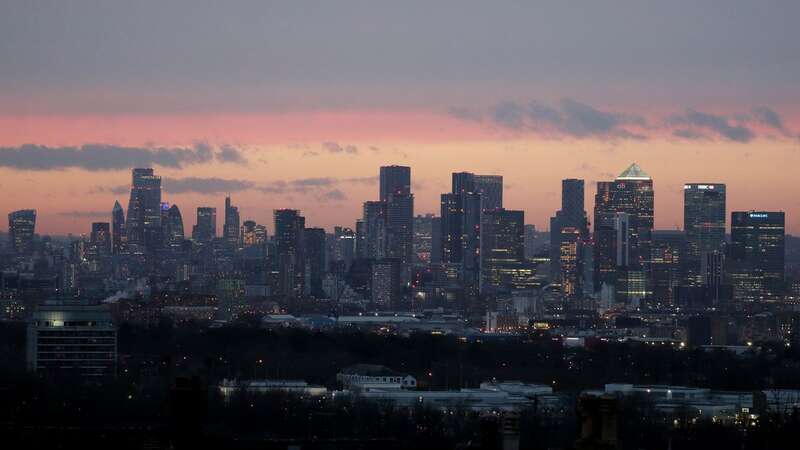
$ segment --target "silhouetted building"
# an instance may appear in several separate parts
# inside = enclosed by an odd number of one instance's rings
[[[240,243],[240,217],[238,207],[232,206],[229,194],[225,199],[225,212],[223,228],[223,238],[228,244],[234,248],[238,247]]]
[[[156,249],[160,245],[161,225],[161,177],[155,176],[152,168],[135,168],[132,172],[132,184],[126,222],[127,244],[131,253],[142,253]]]
[[[424,216],[419,215],[414,218],[414,247],[415,263],[422,264],[427,264],[431,262],[432,251],[433,247],[433,226],[435,218],[431,213]]]
[[[111,255],[111,228],[109,222],[93,222],[90,237],[90,245],[94,254],[99,257]]]
[[[684,233],[680,231],[654,231],[653,236],[653,243],[651,249],[651,263],[653,299],[659,304],[666,305],[672,304],[677,294],[678,287],[682,282],[682,259],[686,248]]]
[[[323,296],[322,285],[322,281],[326,271],[326,237],[325,230],[321,228],[305,228],[303,232],[303,245],[305,260],[305,268],[306,276],[304,281],[305,293],[319,297]]]
[[[305,218],[301,216],[298,210],[286,209],[279,209],[274,211],[275,232],[274,239],[279,277],[278,292],[282,295],[289,297],[299,297],[304,292],[305,270],[305,261],[303,245],[303,231],[305,227]]]
[[[18,255],[27,256],[32,254],[34,249],[34,241],[36,218],[36,211],[31,209],[26,210],[20,210],[9,213],[8,217],[9,221],[9,243],[11,251]]]
[[[196,224],[193,228],[192,233],[192,239],[201,243],[210,243],[216,236],[216,208],[210,207],[198,207],[197,210]]]
[[[487,293],[510,290],[516,287],[515,279],[518,275],[518,271],[523,269],[524,261],[524,211],[500,210],[484,211],[480,231],[480,258],[481,292]]]
[[[252,220],[247,220],[243,222],[241,233],[243,246],[246,248],[254,246],[263,246],[267,241],[267,234],[266,227],[258,224]]]
[[[730,261],[729,270],[734,291],[734,299],[741,301],[752,301],[777,298],[782,292],[784,280],[785,262],[785,216],[784,212],[749,211],[749,212],[732,212],[731,229]]]
[[[371,290],[371,298],[376,307],[384,309],[391,309],[397,307],[402,299],[402,269],[401,262],[395,258],[385,258],[378,261],[373,262],[372,267]]]
[[[614,285],[617,281],[617,268],[621,266],[627,271],[641,271],[643,276],[635,275],[635,279],[643,278],[647,282],[650,274],[649,263],[653,226],[654,198],[652,180],[635,162],[613,181],[598,182],[594,213],[594,229],[595,291],[599,291],[603,284]],[[619,234],[619,213],[627,214],[625,221],[627,233]],[[626,275],[624,279],[632,278]]]
[[[174,249],[179,249],[182,245],[185,238],[184,233],[184,226],[181,213],[177,205],[175,203],[165,211],[162,219],[164,243],[168,247]]]
[[[381,201],[366,201],[363,207],[363,220],[364,252],[363,257],[370,259],[380,259],[386,257],[387,253],[386,244],[387,239],[386,220],[386,203]]]
[[[551,280],[558,281],[566,277],[561,268],[562,243],[561,239],[565,238],[574,243],[588,239],[588,222],[584,205],[584,181],[579,179],[562,179],[561,209],[550,219],[550,274]],[[583,261],[576,261],[576,265],[583,266]],[[570,229],[565,233],[563,229]],[[575,267],[570,267],[571,271]]]
[[[701,262],[706,252],[723,252],[725,243],[726,207],[726,186],[722,184],[704,184],[692,183],[684,185],[684,230],[686,238],[686,250],[684,262],[686,281],[688,285],[703,285],[704,279],[701,269]]]
[[[116,255],[124,252],[127,241],[127,235],[125,223],[125,214],[123,209],[119,202],[116,200],[112,212],[112,252]]]
[[[380,169],[380,185],[379,200],[383,202],[387,202],[391,194],[404,196],[411,194],[411,168],[406,166],[394,166],[382,166]]]

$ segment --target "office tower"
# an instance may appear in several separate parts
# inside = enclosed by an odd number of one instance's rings
[[[431,262],[433,243],[433,225],[435,217],[431,214],[424,215],[426,216],[418,215],[414,218],[414,248],[415,262],[419,264],[427,264]]]
[[[112,252],[115,254],[119,254],[123,252],[127,241],[127,234],[125,226],[125,214],[123,209],[119,202],[116,200],[112,212]]]
[[[197,207],[196,225],[193,227],[192,234],[192,239],[198,242],[205,243],[211,242],[216,236],[216,208],[212,207]]]
[[[240,236],[240,217],[238,207],[231,205],[231,199],[229,195],[225,199],[225,212],[223,228],[223,238],[231,247],[236,248],[239,246]]]
[[[390,193],[388,199],[385,203],[386,219],[386,256],[390,258],[395,258],[399,259],[403,269],[404,279],[407,280],[410,275],[410,267],[414,261],[413,242],[413,221],[414,199],[413,194],[406,194]]]
[[[525,236],[525,256],[527,260],[533,258],[536,252],[536,228],[534,224],[526,224],[524,228]]]
[[[730,269],[734,291],[734,299],[741,301],[750,301],[778,298],[783,288],[785,264],[785,212],[750,211],[748,212],[732,212],[731,219]]]
[[[338,226],[334,228],[333,243],[333,251],[332,260],[342,262],[345,270],[349,270],[352,263],[356,256],[356,233],[350,228]]]
[[[126,228],[128,240],[127,244],[131,253],[142,253],[156,249],[160,244],[159,239],[161,232],[161,177],[155,176],[152,168],[134,168],[132,172],[132,185],[126,220]]]
[[[8,227],[10,248],[15,255],[28,256],[32,254],[34,249],[34,240],[36,217],[36,211],[29,209],[27,210],[20,210],[9,213],[8,217],[9,223]]]
[[[217,298],[218,309],[217,312],[217,318],[224,320],[230,320],[236,318],[238,311],[245,304],[245,283],[243,279],[225,277],[217,280],[215,293]]]
[[[378,201],[366,201],[363,207],[364,249],[364,253],[363,257],[369,259],[380,259],[387,256],[386,242],[387,240],[387,222],[386,217],[387,211],[386,202]]]
[[[276,209],[274,213],[274,239],[278,273],[278,292],[282,295],[289,297],[299,297],[304,292],[305,270],[305,261],[303,245],[303,231],[305,227],[305,219],[298,210],[286,209]]]
[[[263,246],[267,241],[267,234],[266,227],[258,224],[252,220],[247,220],[243,222],[241,233],[243,246],[246,248],[254,246]]]
[[[181,213],[177,205],[174,204],[165,211],[162,219],[163,223],[163,237],[165,246],[174,249],[179,249],[184,241],[184,226]]]
[[[558,256],[558,266],[559,268],[557,280],[560,285],[562,294],[565,298],[574,299],[580,299],[583,295],[583,249],[584,243],[583,230],[572,227],[560,227],[560,232],[557,241],[559,247]]]
[[[411,192],[411,171],[410,167],[392,165],[394,166],[382,166],[380,169],[380,185],[379,200],[385,202],[389,200],[389,194],[404,195],[409,195]]]
[[[461,225],[462,215],[461,198],[460,194],[447,193],[441,195],[441,222],[440,226],[442,237],[442,247],[441,254],[442,262],[448,264],[460,264],[462,259],[461,236],[462,238]]]
[[[723,252],[725,243],[726,209],[726,185],[706,183],[706,184],[691,183],[684,185],[684,230],[687,244],[684,262],[686,282],[690,286],[698,286],[703,284],[705,278],[701,272],[701,267],[704,254],[710,252]]]
[[[367,259],[367,237],[366,222],[362,219],[358,219],[355,224],[355,236],[356,234],[355,251],[356,259]]]
[[[305,228],[303,232],[303,246],[305,261],[305,278],[304,282],[305,294],[319,297],[324,296],[322,289],[322,281],[326,271],[326,234],[324,229],[320,228]]]
[[[654,231],[653,236],[653,243],[651,249],[651,263],[653,300],[658,304],[667,305],[673,304],[679,287],[681,283],[683,262],[686,244],[683,231]]]
[[[613,286],[617,279],[616,273],[618,249],[615,247],[618,242],[616,224],[618,212],[628,214],[627,225],[630,233],[625,235],[625,240],[618,243],[626,245],[624,252],[627,258],[625,262],[627,271],[642,271],[646,280],[649,272],[649,263],[653,224],[653,180],[635,163],[630,166],[614,181],[598,182],[594,213],[595,269],[595,291],[599,291],[603,283]]]
[[[83,377],[93,377],[112,376],[116,373],[117,353],[117,330],[113,323],[108,305],[40,305],[33,315],[27,326],[27,368],[38,373],[68,372]]]
[[[397,258],[385,258],[372,263],[371,286],[371,295],[372,303],[377,307],[383,309],[389,309],[398,307],[402,298],[402,264]]]
[[[431,250],[429,263],[434,264],[440,264],[442,261],[442,222],[440,217],[432,217],[431,222]]]
[[[496,175],[478,175],[468,172],[452,173],[452,188],[451,192],[454,194],[467,193],[481,194],[481,209],[485,211],[499,209],[503,208],[503,177]]]
[[[93,254],[99,257],[111,255],[111,228],[109,222],[94,222],[92,225],[90,239],[90,244]]]
[[[722,303],[724,299],[729,298],[730,289],[725,290],[725,268],[724,270],[725,258],[724,253],[720,251],[711,251],[702,253],[701,269],[700,272],[703,279],[703,284],[705,287],[706,296],[712,306],[718,306]]]
[[[524,255],[524,211],[499,210],[484,211],[480,228],[480,287],[482,293],[491,293],[513,289],[515,284],[514,279],[517,273],[522,267],[525,260]]]
[[[588,222],[586,213],[584,209],[584,181],[579,179],[562,179],[561,208],[550,220],[550,272],[551,280],[560,280],[565,275],[561,273],[560,257],[561,251],[561,238],[566,237],[572,239],[575,230],[579,233],[581,239],[588,239]],[[562,233],[565,228],[572,229],[567,233]]]

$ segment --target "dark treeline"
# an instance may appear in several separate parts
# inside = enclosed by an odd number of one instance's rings
[[[335,373],[353,363],[378,363],[416,376],[426,390],[477,386],[480,382],[492,378],[551,384],[568,398],[562,411],[540,411],[533,407],[522,412],[520,422],[521,449],[570,448],[575,445],[579,428],[574,399],[582,389],[599,388],[608,382],[690,385],[721,389],[800,388],[800,356],[795,349],[780,346],[765,347],[753,358],[737,358],[728,353],[677,350],[650,346],[600,343],[588,349],[566,349],[549,337],[535,336],[498,341],[466,342],[447,336],[418,335],[407,338],[355,332],[316,333],[293,329],[268,331],[246,326],[206,329],[163,322],[151,329],[124,323],[119,327],[119,375],[90,383],[64,375],[41,377],[25,372],[25,327],[21,324],[0,323],[0,423],[9,442],[29,447],[136,448],[184,447],[213,444],[226,448],[286,448],[290,443],[312,448],[491,448],[497,440],[497,418],[458,407],[446,412],[423,407],[403,408],[345,398],[308,398],[280,393],[264,395],[243,394],[224,400],[216,387],[222,378],[270,378],[299,379],[336,388]],[[757,428],[746,430],[703,422],[675,428],[671,420],[659,414],[646,402],[625,401],[621,407],[619,425],[623,448],[699,448],[712,442],[744,448],[779,448],[800,424],[797,417],[763,417]]]

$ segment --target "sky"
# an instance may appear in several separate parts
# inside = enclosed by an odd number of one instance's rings
[[[225,1],[180,0],[140,1],[69,1],[6,0],[0,3],[0,190],[0,215],[21,208],[36,208],[38,233],[88,233],[92,221],[108,221],[115,200],[126,206],[132,167],[151,166],[163,177],[164,200],[180,206],[188,232],[197,206],[216,206],[221,212],[228,191],[244,217],[271,226],[273,208],[301,208],[309,226],[353,226],[364,201],[378,198],[377,176],[380,165],[411,165],[416,214],[437,213],[440,194],[449,190],[451,171],[504,175],[506,208],[526,211],[526,221],[543,230],[560,203],[560,179],[585,178],[587,211],[591,214],[596,181],[612,179],[634,161],[654,178],[656,228],[677,229],[682,223],[682,187],[685,182],[726,182],[729,210],[786,210],[788,232],[800,234],[800,191],[794,175],[800,161],[800,1],[502,1]]]

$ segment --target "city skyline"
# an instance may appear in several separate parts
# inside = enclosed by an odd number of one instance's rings
[[[363,200],[373,198],[378,166],[396,164],[414,167],[415,208],[419,213],[438,212],[438,195],[446,190],[451,172],[499,173],[505,177],[507,206],[525,211],[527,220],[543,230],[559,204],[559,182],[564,178],[585,179],[588,209],[595,181],[610,179],[635,160],[656,182],[656,229],[676,229],[682,222],[683,183],[723,183],[729,186],[729,208],[785,210],[788,232],[800,235],[800,206],[791,177],[776,176],[776,169],[800,165],[800,95],[796,89],[800,32],[790,20],[800,14],[798,2],[782,1],[770,9],[750,2],[629,2],[619,9],[601,5],[458,2],[406,2],[402,5],[354,5],[348,0],[332,5],[256,4],[198,5],[179,0],[168,6],[122,6],[75,2],[43,8],[20,1],[5,6],[0,23],[0,60],[7,61],[0,84],[0,175],[3,189],[15,193],[0,204],[2,212],[37,207],[43,233],[83,233],[83,217],[106,211],[125,191],[131,167],[154,167],[164,179],[165,195],[186,213],[211,203],[222,212],[221,196],[230,191],[245,217],[267,223],[273,209],[289,207],[305,210],[309,224],[329,228],[358,218]]]
[[[379,175],[353,178],[348,181],[353,191],[341,198],[334,194],[331,199],[317,199],[322,203],[330,202],[345,210],[356,209],[351,219],[338,220],[319,213],[313,205],[306,210],[290,202],[276,203],[274,207],[239,207],[241,211],[241,221],[254,220],[258,223],[271,224],[272,215],[274,210],[289,208],[300,210],[309,221],[309,225],[323,228],[330,231],[337,226],[353,227],[356,221],[363,218],[363,202],[372,200],[375,196],[374,191],[379,189]],[[108,211],[81,210],[63,213],[58,211],[49,211],[29,205],[7,211],[8,214],[15,210],[35,209],[37,213],[37,234],[71,235],[83,235],[89,233],[92,221],[112,221],[114,203]],[[683,230],[684,208],[684,188],[690,184],[726,184],[730,193],[738,191],[723,182],[695,181],[686,181],[680,185],[680,192],[665,191],[659,188],[660,184],[656,177],[652,177],[654,181],[655,201],[655,230]],[[184,194],[172,194],[164,187],[161,200],[165,204],[176,205],[193,217],[197,208],[217,208],[224,212],[225,197],[232,196],[239,206],[242,202],[241,198],[251,198],[241,192],[214,192],[198,196],[192,196]],[[737,211],[765,210],[786,212],[787,217],[787,234],[793,234],[791,208],[770,208],[764,205],[777,204],[769,199],[746,207],[736,207],[743,204],[729,193],[727,211]],[[428,209],[420,210],[418,204],[429,205],[431,200],[419,194],[439,186],[433,184],[424,189],[424,183],[417,182],[412,175],[411,180],[415,197],[413,215],[422,216],[429,214],[440,216],[440,205],[438,201]],[[531,209],[510,200],[505,209],[521,210],[526,212],[526,223],[535,224],[537,231],[550,231],[550,217],[539,217],[528,212],[541,210],[543,206],[538,204]],[[621,171],[615,175],[611,172],[602,174],[608,179],[589,180],[576,178],[585,182],[584,201],[587,211],[593,211],[598,182],[615,180]],[[306,191],[320,190],[320,186],[339,183],[347,184],[347,181],[338,181],[332,177],[310,178],[306,187],[297,186],[293,188]],[[677,214],[667,219],[660,217],[659,202],[661,196],[675,197],[661,202],[671,205],[674,201]],[[121,185],[113,193],[109,192],[103,193],[113,202],[125,201],[130,192],[130,185]],[[549,215],[557,211],[561,202],[560,186],[556,186],[559,192],[552,193],[548,191],[545,196],[555,198],[555,205]],[[514,185],[506,181],[503,187],[503,196],[514,199]],[[196,224],[195,220],[184,221],[184,233],[188,236],[192,234],[192,226]],[[225,218],[224,214],[218,214],[216,218],[216,230],[223,230]],[[53,224],[47,222],[54,219],[57,224],[64,226],[63,231],[52,232]],[[674,217],[673,227],[659,226],[669,222]],[[258,193],[269,201],[270,194],[266,192]],[[360,199],[355,197],[356,193],[364,192],[365,197]],[[730,222],[726,219],[726,232],[730,234]],[[187,204],[172,199],[190,199]],[[800,233],[800,225],[794,229],[794,234]],[[448,179],[458,171],[446,174]],[[441,192],[433,195],[437,201]],[[160,171],[156,169],[156,175],[161,176]],[[500,176],[505,176],[500,172],[495,173]],[[164,180],[164,184],[168,185],[168,180]],[[450,190],[444,187],[442,191]],[[337,188],[331,192],[338,192]]]

